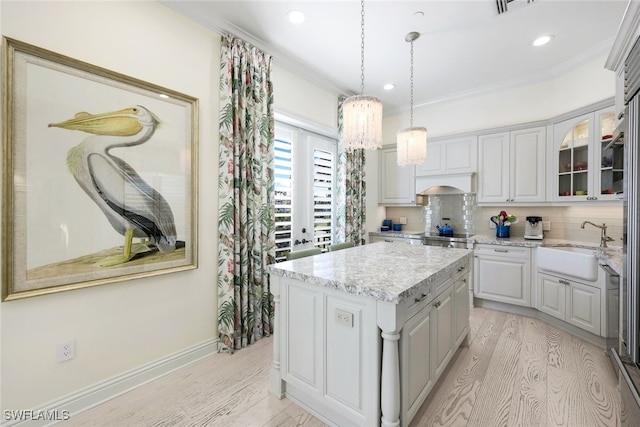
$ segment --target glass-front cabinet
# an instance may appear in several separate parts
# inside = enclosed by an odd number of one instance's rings
[[[584,201],[611,200],[615,198],[615,193],[622,190],[622,151],[607,147],[612,138],[613,130],[615,126],[615,116],[613,107],[582,115],[559,123],[554,125],[554,159],[556,174],[555,187],[553,199],[557,201]]]

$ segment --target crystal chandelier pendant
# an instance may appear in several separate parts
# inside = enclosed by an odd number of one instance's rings
[[[383,107],[382,103],[378,98],[371,96],[363,95],[364,87],[364,0],[361,0],[361,94],[352,96],[348,98],[344,101],[342,106],[343,120],[343,139],[345,147],[350,150],[357,149],[365,149],[370,150],[382,148],[382,123]]]
[[[351,149],[379,149],[382,145],[382,120],[383,106],[379,99],[375,97],[364,95],[356,95],[346,99],[343,104],[343,136],[345,145]]]
[[[413,127],[413,42],[421,35],[416,32],[411,32],[406,35],[405,40],[411,43],[411,65],[410,69],[411,73],[410,85],[411,89],[410,104],[410,128],[400,130],[397,134],[397,164],[400,166],[417,165],[422,164],[426,161],[427,151],[427,129],[424,127]]]
[[[427,150],[427,129],[424,127],[413,127],[411,128],[403,129],[397,133],[397,163],[400,166],[415,165],[423,164],[426,160]]]

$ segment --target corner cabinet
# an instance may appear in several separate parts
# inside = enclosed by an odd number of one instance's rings
[[[546,201],[545,180],[546,126],[539,127],[479,136],[478,143],[478,186],[477,199],[478,203],[542,202]]]
[[[584,202],[614,200],[616,192],[622,191],[623,175],[623,150],[609,148],[604,150],[611,140],[616,121],[614,107],[609,107],[555,124],[553,131],[553,166],[555,183],[552,197],[554,201]]]
[[[393,148],[382,148],[379,152],[379,198],[378,203],[384,205],[415,205],[415,166],[407,166],[401,167],[397,165],[397,150],[394,146]]]

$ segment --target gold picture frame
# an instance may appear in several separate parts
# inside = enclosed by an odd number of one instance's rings
[[[2,301],[35,296],[197,268],[198,99],[193,97],[3,36],[2,100],[3,140]]]

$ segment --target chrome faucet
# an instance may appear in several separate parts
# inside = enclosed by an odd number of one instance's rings
[[[601,229],[601,238],[600,247],[605,248],[607,248],[607,242],[615,240],[606,234],[607,227],[606,223],[599,225],[589,221],[585,221],[581,224],[581,228],[583,229],[585,228],[585,224],[589,224],[593,226]]]

